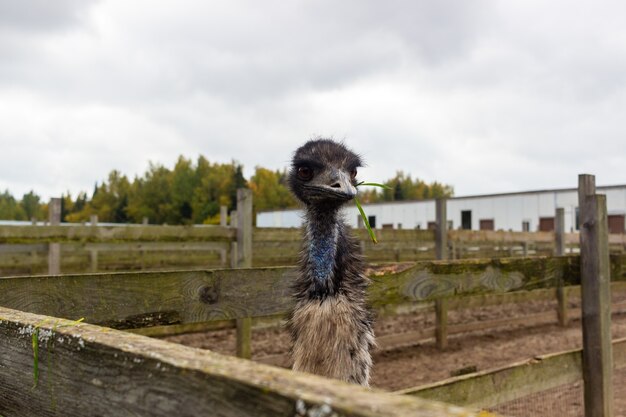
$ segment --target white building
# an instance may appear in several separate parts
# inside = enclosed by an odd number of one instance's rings
[[[449,228],[479,230],[549,231],[554,229],[555,208],[564,208],[566,230],[574,231],[578,229],[577,219],[578,205],[577,189],[572,188],[486,195],[458,197],[447,199],[447,215]],[[373,228],[429,228],[435,223],[435,200],[416,201],[388,202],[362,205]],[[613,186],[597,187],[597,194],[606,194],[609,219],[609,228],[612,233],[625,233],[626,197],[626,185]],[[299,227],[302,222],[302,210],[293,209],[276,211],[258,212],[257,219],[257,227]],[[355,205],[349,205],[343,209],[346,220],[351,226],[356,227],[359,215]]]

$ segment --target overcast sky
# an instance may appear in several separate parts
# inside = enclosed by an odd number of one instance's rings
[[[439,1],[423,0],[389,1],[157,1],[20,0],[0,2],[0,190],[7,189],[18,198],[32,189],[46,199],[67,192],[89,191],[115,168],[132,177],[144,174],[150,161],[172,168],[179,154],[195,159],[200,153],[213,162],[241,161],[248,177],[257,165],[275,169],[287,167],[292,151],[309,138],[319,136],[339,138],[363,156],[369,166],[360,171],[361,180],[382,181],[401,169],[428,182],[436,180],[452,185],[457,196],[488,193],[576,186],[578,173],[595,173],[599,185],[626,184],[626,1]]]

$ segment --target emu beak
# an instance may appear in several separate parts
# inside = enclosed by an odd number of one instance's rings
[[[357,194],[356,187],[352,183],[350,176],[345,172],[341,170],[334,170],[331,176],[328,184],[325,188],[333,194],[340,198],[348,200],[353,199]]]

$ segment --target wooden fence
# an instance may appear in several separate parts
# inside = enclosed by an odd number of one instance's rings
[[[232,225],[226,226],[226,208],[222,206],[220,226],[155,226],[145,225],[113,226],[98,226],[95,218],[90,225],[60,225],[60,210],[51,210],[50,226],[0,226],[0,276],[94,272],[103,271],[156,270],[191,268],[211,268],[289,265],[295,264],[301,245],[301,231],[296,229],[252,227],[252,198],[250,190],[240,188],[238,192],[237,211],[230,214]],[[366,258],[371,262],[398,262],[434,259],[456,259],[542,255],[553,255],[556,245],[561,248],[560,254],[578,253],[579,234],[566,233],[562,228],[555,233],[543,232],[522,232],[447,230],[445,219],[446,205],[444,199],[437,202],[437,223],[443,226],[434,230],[401,230],[387,229],[377,230],[380,244],[373,244],[364,229],[355,230]],[[626,235],[610,235],[609,242],[613,253],[624,253],[626,246]],[[444,251],[437,253],[437,247]]]
[[[98,226],[64,225],[60,226],[0,226],[0,276],[115,271],[225,268],[233,265],[233,255],[237,256],[237,228],[214,226]],[[555,233],[539,232],[447,231],[447,259],[485,258],[536,255],[552,256],[555,246]],[[379,244],[375,245],[369,241],[365,230],[355,230],[369,262],[402,262],[435,259],[435,232],[430,230],[385,230],[377,230]],[[254,228],[252,232],[252,248],[251,261],[253,266],[294,265],[302,242],[300,231],[295,229]],[[623,253],[626,246],[626,235],[610,235],[611,253]],[[578,233],[565,235],[564,254],[578,253]]]
[[[289,286],[296,271],[290,267],[201,271],[145,272],[1,278],[0,285],[0,341],[3,351],[0,368],[1,392],[20,392],[19,396],[12,396],[9,409],[19,416],[56,402],[60,410],[79,410],[81,393],[90,401],[114,404],[131,413],[148,406],[152,394],[160,404],[181,385],[180,401],[196,396],[188,405],[189,415],[202,411],[202,406],[217,401],[215,391],[206,402],[198,401],[209,380],[227,378],[230,399],[249,391],[257,401],[264,390],[273,393],[264,405],[271,408],[273,400],[281,403],[279,410],[294,409],[297,398],[293,396],[294,384],[300,384],[305,378],[280,371],[197,351],[120,333],[110,328],[126,329],[165,324],[231,320],[282,314],[292,305]],[[463,296],[526,291],[580,283],[580,266],[578,256],[473,260],[420,262],[405,271],[375,277],[369,296],[375,308],[388,310],[408,302],[422,302],[445,297],[453,300]],[[613,256],[611,267],[614,280],[626,280],[625,256]],[[323,407],[322,398],[330,393],[324,389],[324,394],[313,399],[302,398],[304,406]],[[320,392],[313,382],[300,386],[300,392]],[[265,385],[266,379],[283,381],[278,387]],[[68,321],[82,318],[84,322],[106,326],[101,327]],[[32,335],[37,334],[37,354],[33,352]],[[337,386],[312,378],[332,391]],[[33,378],[38,379],[38,393],[32,393]],[[125,382],[122,387],[114,382],[121,374]],[[334,404],[348,407],[348,403],[332,400]],[[161,366],[169,371],[165,376],[158,371]],[[33,376],[35,362],[40,377]],[[290,395],[283,391],[291,383]],[[366,401],[360,395],[356,388],[358,401]],[[0,397],[1,405],[10,400]],[[130,394],[123,394],[136,384]],[[191,375],[188,382],[183,375]]]

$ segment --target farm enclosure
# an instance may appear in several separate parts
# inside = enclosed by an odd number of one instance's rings
[[[139,336],[125,336],[107,328],[113,327],[122,329],[171,324],[183,325],[213,321],[235,320],[238,331],[238,352],[240,356],[249,356],[252,318],[282,315],[290,307],[289,284],[295,271],[292,267],[245,269],[17,277],[0,279],[3,309],[0,327],[7,334],[0,341],[9,354],[0,368],[8,371],[0,380],[10,392],[16,391],[20,395],[7,399],[8,411],[18,413],[29,408],[47,410],[46,405],[53,404],[52,416],[58,404],[67,404],[68,410],[77,410],[86,405],[66,396],[77,387],[72,381],[63,382],[70,369],[71,355],[75,355],[76,370],[88,385],[80,385],[83,390],[93,390],[95,399],[103,395],[103,385],[115,390],[108,399],[128,411],[145,409],[150,400],[159,405],[154,412],[165,412],[170,405],[168,395],[173,389],[166,384],[174,383],[178,392],[194,397],[199,392],[196,383],[195,374],[202,380],[227,381],[226,398],[209,393],[211,406],[225,407],[247,413],[255,407],[278,407],[286,413],[304,415],[308,408],[334,410],[341,415],[356,406],[356,413],[382,410],[392,415],[401,415],[411,410],[417,415],[456,415],[453,408],[370,392],[368,402],[357,395],[357,404],[348,404],[345,397],[337,398],[339,391],[323,392],[330,401],[314,397],[312,406],[303,396],[319,392],[319,387],[302,383],[298,376],[251,365],[183,349],[179,350]],[[564,319],[567,285],[576,285],[590,258],[566,257],[419,262],[402,270],[376,277],[369,291],[372,305],[386,314],[434,301],[438,318],[434,331],[439,346],[444,348],[453,326],[448,325],[448,313],[458,297],[485,297],[482,301],[491,300],[491,294],[549,289],[557,289],[560,319]],[[608,262],[608,242],[604,242],[606,261],[598,261],[606,270],[603,276],[618,281],[623,279],[624,256],[616,255]],[[39,389],[45,380],[48,388],[30,394],[30,402],[26,405],[24,371],[19,379],[10,369],[17,367],[21,371],[29,366],[33,368],[34,386]],[[154,369],[175,368],[174,375],[167,375],[154,392],[142,382],[154,377]],[[89,322],[109,326],[105,328],[54,318],[73,315],[79,315]],[[111,368],[133,383],[116,385],[105,371]],[[185,411],[207,406],[191,399],[183,406]],[[140,384],[132,396],[116,396],[115,392],[126,391],[136,383]],[[294,383],[304,391],[298,398],[288,387]],[[241,392],[252,392],[252,405],[245,401]],[[520,386],[536,385],[531,381],[516,380]],[[147,372],[139,364],[154,366],[153,373]],[[263,400],[275,400],[278,405],[258,404]],[[110,358],[116,358],[131,356],[120,364]],[[418,395],[424,390],[414,389],[404,393]],[[446,234],[439,233],[436,242],[445,241]],[[250,372],[270,378],[253,379]],[[50,315],[35,317],[23,311]],[[76,351],[65,347],[76,341]],[[445,251],[440,246],[437,253],[444,258]],[[31,340],[32,353],[24,349]],[[581,370],[574,368],[571,372],[579,377]],[[180,379],[181,374],[192,375],[191,379]],[[104,372],[98,366],[107,363]],[[473,325],[473,330],[486,327]],[[157,356],[150,356],[151,348]]]

